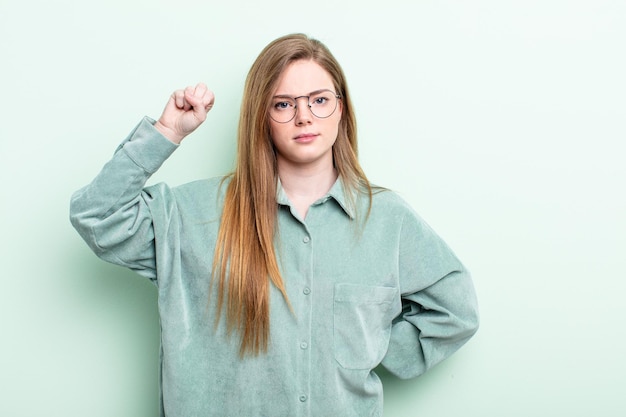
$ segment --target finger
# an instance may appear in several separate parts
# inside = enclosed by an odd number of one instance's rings
[[[194,93],[194,97],[198,98],[197,107],[202,107],[207,112],[212,108],[215,100],[214,93],[210,90],[208,88],[205,83],[198,83],[195,88]]]
[[[187,87],[185,90],[185,99],[190,103],[192,107],[197,108],[195,107],[200,107],[202,103],[201,104],[202,97],[204,93],[204,89],[199,85],[193,87]]]
[[[172,98],[174,99],[175,104],[177,108],[181,109],[183,108],[185,103],[184,96],[184,91],[182,90],[177,90],[172,94]]]
[[[215,101],[215,97],[213,92],[209,90],[207,90],[204,95],[202,101],[204,103],[204,107],[207,112],[211,110],[213,106]]]
[[[214,98],[213,97],[213,93],[209,91],[205,84],[199,84],[193,88],[193,93],[190,88],[185,91],[185,100],[190,104],[193,109],[194,113],[198,113],[197,114],[198,119],[203,119],[208,111],[212,108]]]
[[[197,101],[194,96],[194,92],[195,88],[190,86],[188,86],[184,91],[184,105],[183,110],[187,111],[192,109],[192,108],[196,107],[197,103]]]
[[[195,88],[194,91],[194,96],[201,98],[204,96],[208,89],[206,85],[203,83],[198,83]]]

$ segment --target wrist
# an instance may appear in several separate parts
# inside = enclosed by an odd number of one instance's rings
[[[173,129],[165,125],[159,120],[155,122],[154,127],[166,138],[170,141],[176,144],[180,144],[185,136],[179,134]]]

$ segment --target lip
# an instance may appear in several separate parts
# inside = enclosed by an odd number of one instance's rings
[[[297,135],[294,139],[295,141],[302,142],[309,142],[315,139],[320,134],[310,133],[304,133]]]

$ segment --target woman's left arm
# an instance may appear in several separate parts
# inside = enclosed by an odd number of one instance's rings
[[[476,295],[470,274],[443,240],[413,212],[404,218],[399,241],[399,258],[398,262],[403,312],[393,321],[389,348],[381,364],[391,372],[401,378],[411,378],[420,375],[452,354],[471,338],[477,330],[479,321]]]

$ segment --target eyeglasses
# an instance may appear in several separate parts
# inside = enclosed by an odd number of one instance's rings
[[[337,103],[341,96],[330,90],[325,90],[314,91],[307,96],[301,96],[295,97],[280,95],[272,98],[269,114],[272,119],[279,123],[286,123],[292,121],[297,112],[297,99],[307,98],[307,105],[314,116],[318,118],[328,118],[333,114],[337,107]]]

